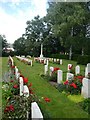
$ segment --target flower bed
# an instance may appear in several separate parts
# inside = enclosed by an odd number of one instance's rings
[[[11,64],[9,65],[10,77],[9,75],[10,80],[6,83],[7,82],[4,82],[2,87],[3,93],[2,97],[6,100],[6,105],[3,106],[3,116],[2,114],[3,119],[16,119],[14,118],[21,119],[27,119],[28,117],[31,118],[31,104],[32,102],[36,102],[38,103],[42,101],[43,101],[47,102],[45,103],[50,102],[50,99],[46,97],[45,98],[41,98],[41,101],[35,93],[32,87],[32,83],[30,83],[28,82],[28,78],[24,77],[20,71],[19,74],[20,72],[20,77],[17,79],[19,80],[16,79],[15,74],[15,66]],[[29,93],[28,97],[27,95],[28,93],[23,90],[22,93],[22,95],[20,95],[20,79],[19,79],[21,77],[23,80],[23,85],[28,87]]]

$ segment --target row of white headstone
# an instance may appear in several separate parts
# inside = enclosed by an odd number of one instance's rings
[[[8,60],[10,63],[11,61],[11,66],[14,66],[14,62],[12,57],[10,56],[9,55]]]
[[[24,55],[23,57],[17,56],[16,57],[17,59],[22,61],[23,60],[32,66],[33,63],[32,60],[28,59],[29,58],[24,58]]]
[[[83,78],[82,83],[81,94],[86,98],[90,98],[90,79],[87,78]],[[57,70],[57,83],[60,84],[62,83],[63,77],[63,71],[61,70]],[[72,80],[74,78],[74,74],[70,73],[67,73],[66,80]],[[89,74],[87,73],[90,73],[90,63],[88,63],[86,67],[85,75],[87,75],[85,77]],[[75,68],[76,72],[75,71],[76,75],[79,74],[80,74],[80,67],[78,64]],[[45,65],[44,72],[45,76],[47,74],[48,70],[48,65]],[[54,67],[50,67],[50,76],[51,76],[54,69]],[[69,67],[70,63],[68,66],[68,71],[69,69]]]
[[[88,74],[90,73],[90,63],[88,63],[85,69],[85,79],[84,77],[82,83],[83,87],[82,85],[82,90],[81,93],[83,97],[84,95],[84,98],[90,98],[90,78],[88,78]]]
[[[29,97],[29,90],[27,85],[24,85],[23,80],[22,76],[21,78],[20,75],[18,68],[15,66],[15,74],[16,80],[19,80],[20,94],[20,96]],[[36,102],[32,102],[31,105],[31,117],[32,119],[37,118],[37,120],[42,119],[43,119],[43,116],[39,107],[37,103]],[[29,116],[28,113],[29,113],[27,110],[27,120]],[[12,61],[13,61],[12,57],[8,58]],[[13,63],[13,65],[14,65],[14,64]]]

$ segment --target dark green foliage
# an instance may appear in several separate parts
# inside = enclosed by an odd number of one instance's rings
[[[81,101],[79,104],[82,108],[84,110],[89,114],[90,114],[90,98],[85,99],[82,103]]]
[[[69,59],[69,56],[68,55],[60,54],[53,54],[49,57],[53,58],[64,59]]]
[[[89,55],[85,55],[83,56],[78,56],[77,63],[78,64],[80,64],[85,65],[90,62],[90,56]]]

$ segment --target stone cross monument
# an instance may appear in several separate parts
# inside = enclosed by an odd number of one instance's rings
[[[43,44],[41,44],[41,51],[40,58],[43,58]]]

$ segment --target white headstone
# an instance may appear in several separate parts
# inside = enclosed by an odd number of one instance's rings
[[[44,59],[44,63],[45,65],[47,60],[45,59]]]
[[[54,69],[54,67],[50,67],[50,76],[51,76]]]
[[[54,58],[54,62],[56,63],[56,58]]]
[[[75,68],[75,72],[76,76],[78,74],[80,74],[80,66],[78,64]]]
[[[23,92],[25,97],[29,97],[29,90],[27,86],[28,85],[24,85],[24,87]]]
[[[74,74],[70,73],[67,73],[66,81],[67,80],[72,80],[74,78]]]
[[[68,64],[68,71],[71,69],[69,67],[73,66],[71,65],[73,64]]]
[[[43,120],[43,116],[39,107],[37,103],[36,102],[32,102],[31,105],[31,119],[34,120],[35,117],[37,120]]]
[[[49,60],[47,58],[47,65],[49,65]]]
[[[20,86],[20,96],[24,95],[23,94],[23,88],[24,90],[23,85],[23,78],[21,77],[19,78]]]
[[[57,83],[60,84],[63,78],[63,74],[62,70],[58,70],[57,73]]]
[[[87,70],[89,74],[90,72],[90,63],[87,64]]]
[[[90,98],[90,79],[86,78],[83,78],[82,82],[83,86],[82,85],[81,93],[84,98]]]
[[[48,69],[48,65],[45,65],[44,68],[44,73],[46,76]]]
[[[32,59],[31,61],[31,67],[32,65]]]
[[[17,80],[18,80],[20,73],[18,73],[18,69],[15,65],[15,76]]]
[[[60,59],[60,65],[62,65],[62,59]]]

